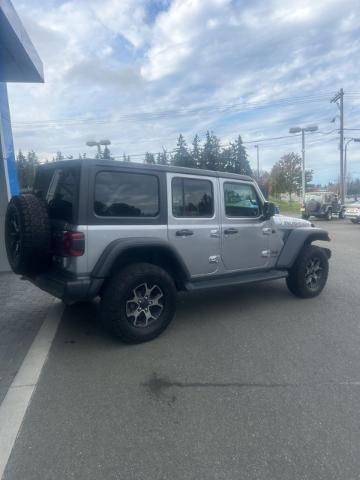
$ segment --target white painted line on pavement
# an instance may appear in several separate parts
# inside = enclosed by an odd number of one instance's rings
[[[62,303],[56,301],[50,309],[25,358],[4,399],[0,406],[0,479],[2,478],[13,447],[19,432],[25,415],[38,382],[43,367],[46,362],[50,348],[54,338],[63,313],[64,307]]]

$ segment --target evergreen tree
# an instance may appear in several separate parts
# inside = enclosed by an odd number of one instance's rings
[[[191,154],[189,153],[186,142],[182,134],[180,134],[178,140],[177,145],[173,159],[173,164],[177,166],[186,167],[195,167],[196,165]]]
[[[202,151],[200,164],[200,168],[204,169],[213,170],[217,170],[219,166],[220,162],[220,143],[218,137],[212,132],[207,131],[206,136],[206,140]]]
[[[29,188],[28,187],[28,181],[27,160],[21,149],[20,149],[16,158],[16,162],[17,174],[19,181],[19,185],[21,190]]]
[[[110,150],[107,145],[106,145],[102,153],[102,159],[107,160],[111,160],[112,158],[110,152]]]
[[[61,154],[63,153],[59,151],[55,154],[57,155],[53,158],[53,161],[63,161],[65,158],[63,154]]]
[[[165,148],[163,148],[163,151],[157,154],[156,163],[160,165],[169,165],[168,154]]]
[[[155,164],[155,158],[153,153],[147,152],[146,151],[144,163],[151,164]]]
[[[193,146],[191,154],[193,159],[194,165],[195,166],[199,168],[200,167],[201,159],[201,150],[200,139],[198,135],[199,134],[196,134],[193,140],[192,145]]]
[[[252,171],[248,160],[248,156],[245,148],[243,144],[241,136],[239,135],[235,142],[230,144],[229,158],[226,165],[226,171],[239,174],[246,175],[252,175]]]

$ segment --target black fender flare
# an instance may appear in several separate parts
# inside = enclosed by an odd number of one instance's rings
[[[288,269],[292,267],[297,257],[304,245],[308,245],[317,240],[330,242],[330,238],[328,232],[320,228],[308,227],[300,227],[291,231],[284,245],[277,261],[276,268],[280,269],[284,268]],[[329,258],[331,254],[329,249],[325,249]]]
[[[136,253],[137,249],[139,252],[149,249],[156,250],[161,254],[162,252],[170,256],[176,263],[185,281],[190,279],[190,274],[184,262],[176,250],[166,240],[162,240],[158,238],[148,237],[130,237],[132,238],[119,239],[112,241],[105,249],[99,258],[92,272],[91,276],[94,278],[104,279],[110,275],[113,266],[119,257],[124,255],[128,252]]]

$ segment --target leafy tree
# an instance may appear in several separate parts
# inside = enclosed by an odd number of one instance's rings
[[[302,160],[299,154],[292,152],[285,155],[273,166],[271,175],[276,195],[283,193],[288,193],[291,201],[291,196],[295,193],[300,194],[302,183]],[[306,184],[311,183],[313,176],[313,171],[308,169],[305,173],[305,180]]]

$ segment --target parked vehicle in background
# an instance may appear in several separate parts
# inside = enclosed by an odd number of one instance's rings
[[[296,297],[309,298],[319,295],[327,282],[329,250],[311,244],[318,240],[330,241],[327,232],[304,220],[278,215],[274,204],[266,202],[257,184],[251,177],[221,172],[163,166],[86,159],[52,163],[40,166],[36,176],[33,194],[14,196],[9,203],[6,219],[6,244],[9,261],[15,273],[21,274],[39,287],[68,303],[101,298],[101,315],[108,328],[125,342],[134,343],[153,339],[167,327],[175,313],[177,290],[190,291],[285,278],[289,289]]]
[[[346,206],[345,217],[351,221],[353,223],[360,223],[360,201],[358,201],[350,205]]]
[[[323,218],[327,220],[331,220],[334,215],[341,219],[344,218],[345,212],[345,207],[339,202],[338,195],[332,192],[310,192],[305,195],[305,202],[301,208],[302,219],[309,219],[310,217]]]

